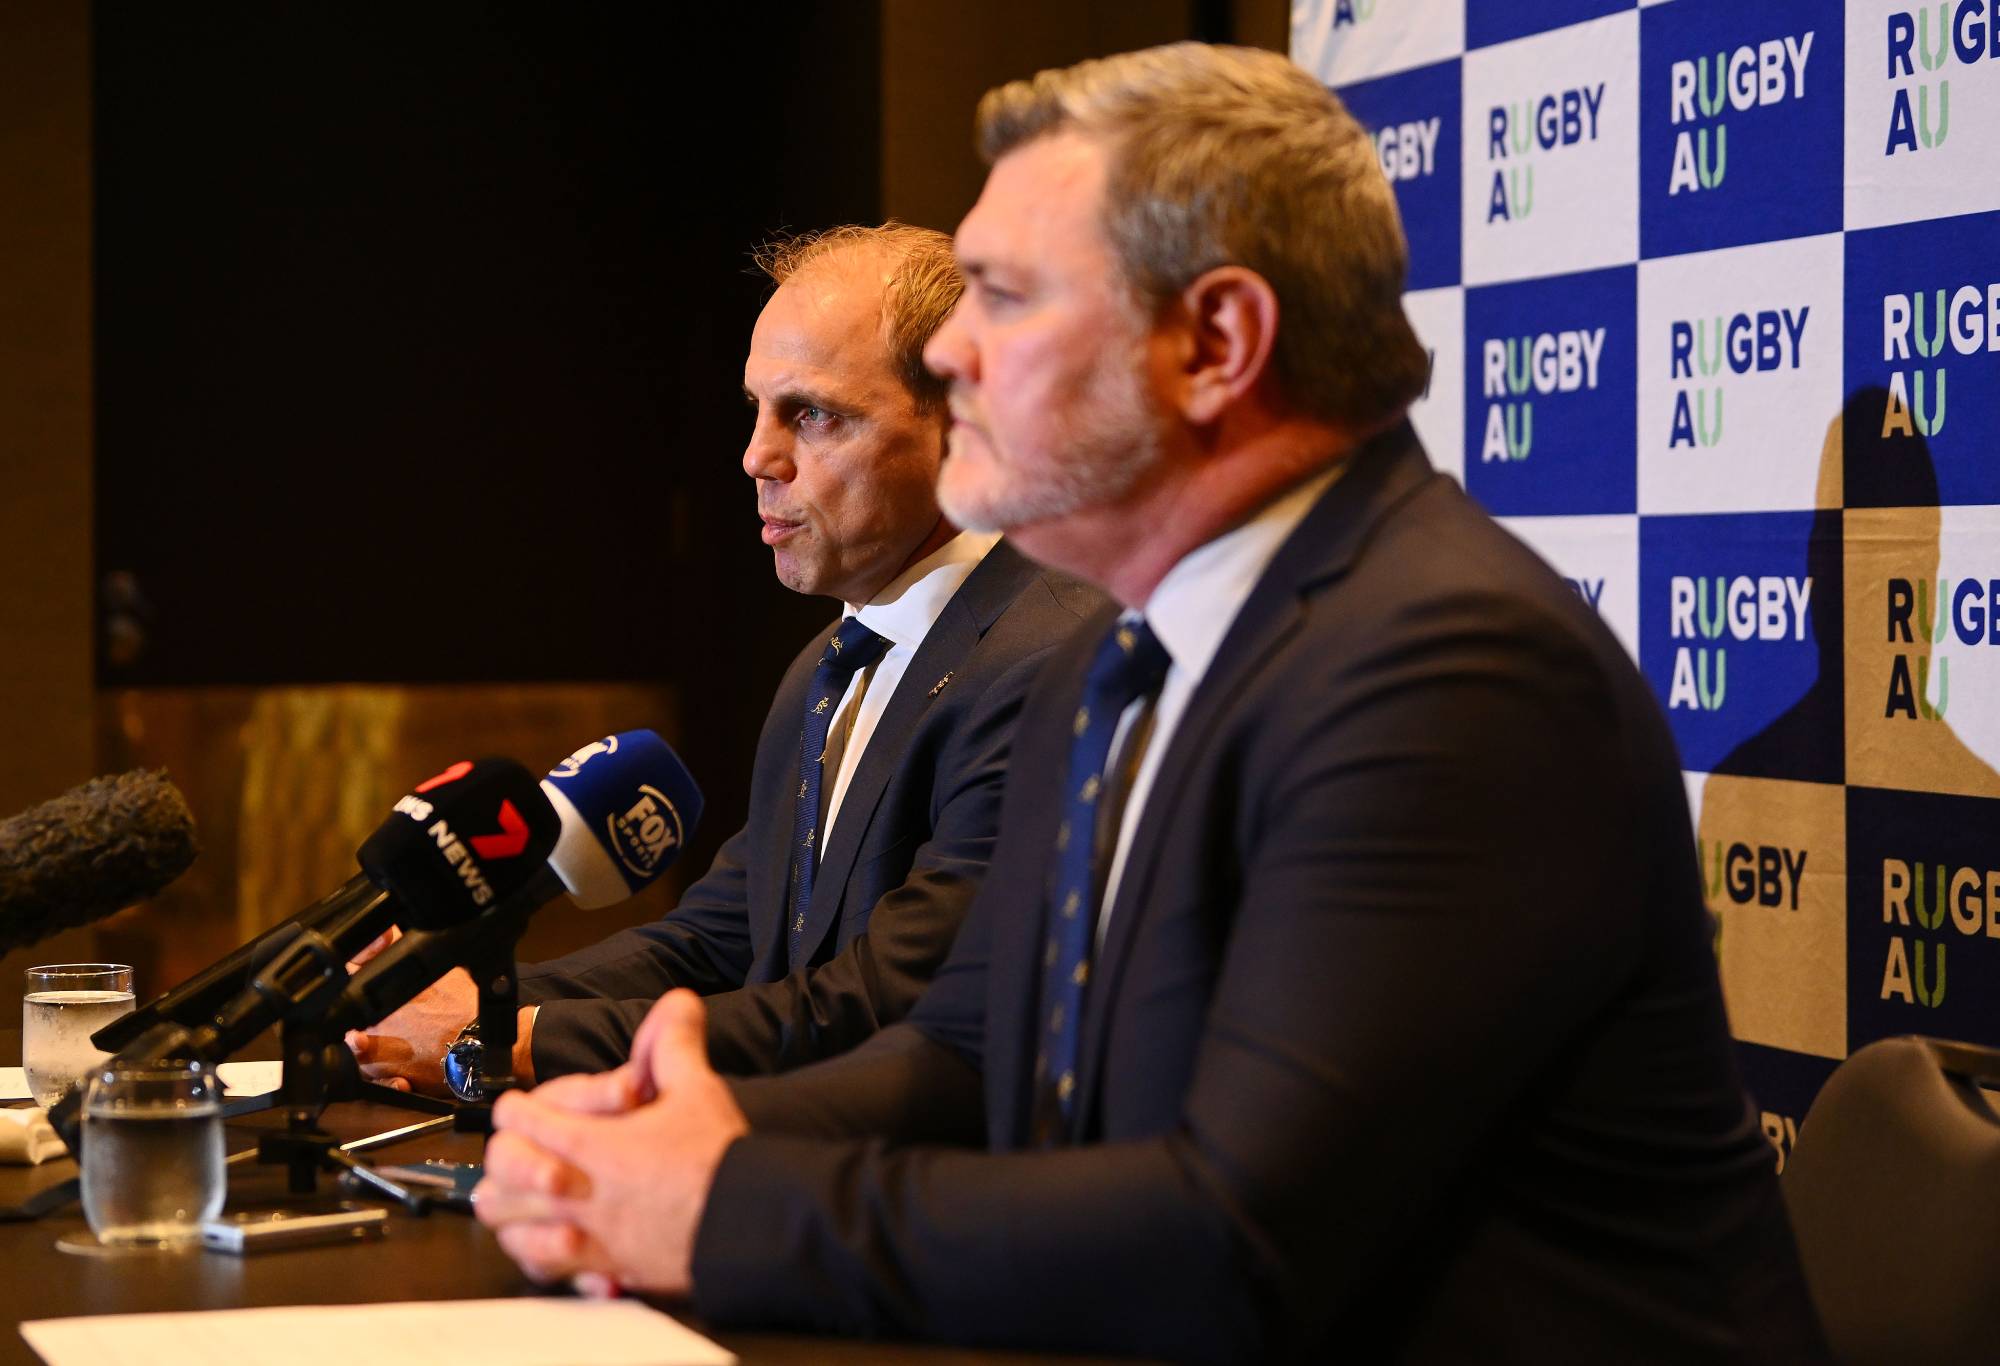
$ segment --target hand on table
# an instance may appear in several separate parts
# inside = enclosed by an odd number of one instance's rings
[[[666,1295],[689,1291],[692,1247],[713,1178],[727,1147],[750,1127],[726,1085],[707,1063],[705,1006],[694,992],[675,990],[657,1002],[635,1037],[632,1061],[607,1073],[560,1078],[532,1091],[503,1094],[494,1110],[495,1133],[486,1152],[485,1177],[474,1194],[476,1213],[525,1272],[540,1282],[572,1277],[587,1294],[621,1286]]]
[[[442,1057],[446,1048],[478,1013],[478,988],[464,969],[455,969],[367,1031],[349,1031],[344,1037],[365,1079],[405,1091],[416,1090],[435,1096],[448,1096],[442,1072]],[[351,973],[400,938],[400,930],[392,928],[358,953],[348,966]]]

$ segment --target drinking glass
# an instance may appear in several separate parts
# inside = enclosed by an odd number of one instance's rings
[[[112,1063],[92,1072],[84,1091],[81,1169],[82,1202],[87,1223],[100,1242],[108,1246],[173,1245],[198,1241],[201,1223],[217,1216],[224,1202],[226,1177],[221,1111],[222,1088],[210,1068],[199,1062]]]
[[[44,965],[27,968],[23,1010],[23,1060],[28,1085],[36,1104],[49,1109],[78,1085],[90,1070],[108,1057],[89,1043],[91,1034],[135,1007],[131,967],[117,964],[84,963]]]

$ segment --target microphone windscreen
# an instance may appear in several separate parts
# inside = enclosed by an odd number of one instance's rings
[[[438,929],[468,921],[527,883],[547,862],[560,830],[559,817],[527,768],[508,758],[458,762],[399,799],[391,816],[363,843],[357,858],[369,879],[397,897],[404,929]]]
[[[157,893],[187,869],[197,855],[193,817],[183,796],[162,772],[135,771],[91,780],[0,825],[0,954],[34,943],[68,929],[91,923]]]
[[[550,862],[577,904],[589,910],[615,904],[649,885],[678,856],[700,818],[703,801],[700,790],[676,753],[655,732],[636,730],[612,735],[579,749],[552,770],[541,786],[562,819],[561,833]]]

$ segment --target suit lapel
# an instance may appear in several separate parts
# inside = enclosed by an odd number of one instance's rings
[[[1190,775],[1219,736],[1224,715],[1300,626],[1305,597],[1339,578],[1364,548],[1374,529],[1387,514],[1434,476],[1406,422],[1367,442],[1285,542],[1244,603],[1180,719],[1156,773],[1128,854],[1085,1004],[1080,1051],[1078,1132],[1089,1132],[1102,1099],[1097,1084],[1119,984],[1134,941],[1150,905],[1166,838],[1176,813],[1191,794]]]
[[[857,856],[890,780],[903,765],[911,738],[950,684],[939,685],[964,662],[985,631],[1039,570],[1003,541],[992,549],[955,592],[914,653],[863,752],[843,796],[839,816],[816,873],[799,951],[808,962],[838,921]]]

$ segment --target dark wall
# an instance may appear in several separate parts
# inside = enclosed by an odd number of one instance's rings
[[[778,224],[808,225],[875,212],[873,35],[863,6],[805,45],[769,49],[760,24],[682,7],[413,6],[409,7],[103,5],[96,10],[99,567],[131,572],[152,616],[136,660],[101,659],[102,683],[657,677],[683,668],[680,623],[748,619],[782,606],[737,460],[747,424],[737,400],[742,349],[762,288],[746,271],[746,246]],[[809,55],[815,72],[811,100],[799,89]]]
[[[879,21],[872,5],[799,7],[782,27],[749,6],[166,4],[101,2],[95,7],[96,547],[101,612],[121,616],[116,645],[97,653],[100,686],[398,681],[649,680],[679,685],[689,730],[680,738],[722,821],[741,811],[737,780],[776,671],[831,606],[798,598],[775,583],[739,458],[749,419],[739,397],[742,353],[765,286],[749,272],[748,246],[775,228],[874,218],[879,211]]]

